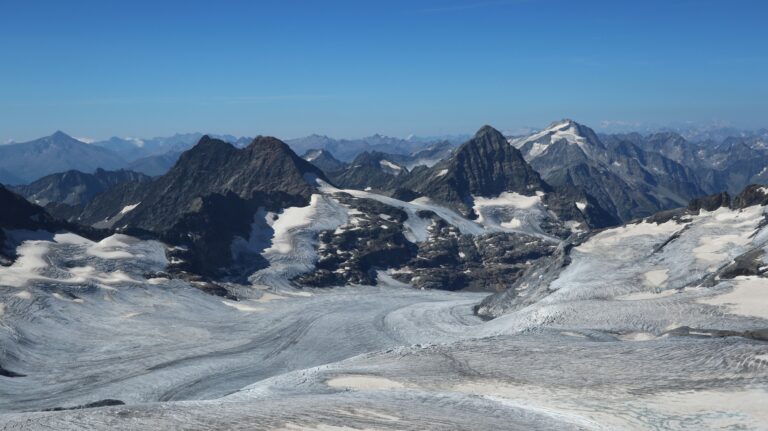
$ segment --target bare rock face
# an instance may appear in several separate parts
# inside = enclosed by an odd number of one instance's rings
[[[459,209],[468,214],[472,211],[472,196],[494,197],[503,192],[515,192],[525,195],[532,195],[539,191],[552,190],[523,158],[519,150],[509,145],[504,136],[497,130],[489,126],[483,126],[472,139],[460,146],[450,158],[439,163],[430,168],[416,171],[401,187],[412,189],[439,202]]]
[[[43,206],[50,204],[63,204],[73,206],[84,205],[96,196],[117,185],[128,182],[148,182],[151,178],[146,175],[136,172],[126,170],[108,171],[98,168],[95,173],[86,173],[74,170],[49,175],[27,185],[14,187],[14,191],[22,195],[31,201]]]
[[[730,195],[726,192],[723,192],[716,194],[694,199],[688,204],[687,209],[694,212],[698,212],[700,210],[713,211],[722,207],[730,207],[731,203]]]
[[[135,184],[124,184],[108,193],[97,196],[84,210],[79,217],[82,222],[135,235],[156,237],[174,245],[183,246],[179,256],[185,263],[181,269],[206,274],[221,274],[232,261],[230,246],[235,236],[248,237],[256,212],[261,208],[277,210],[291,206],[303,206],[308,204],[311,194],[316,191],[312,178],[327,179],[322,171],[297,155],[284,143],[272,137],[258,137],[247,147],[240,149],[220,140],[204,136],[196,146],[182,154],[175,166],[167,173],[150,182]]]
[[[363,189],[387,190],[395,187],[401,180],[407,176],[408,170],[403,166],[395,162],[391,161],[391,155],[380,152],[374,151],[360,153],[344,170],[329,173],[331,180],[338,186],[343,188],[365,190]]]
[[[337,286],[347,284],[360,284],[375,285],[377,281],[376,270],[401,267],[410,261],[417,253],[418,247],[406,239],[403,233],[403,223],[407,218],[407,214],[401,210],[370,199],[357,199],[348,195],[336,194],[336,198],[343,204],[348,205],[358,211],[354,225],[335,231],[324,231],[319,236],[319,258],[314,272],[301,276],[296,279],[299,284],[317,287]]]
[[[449,225],[440,219],[436,219],[429,230],[430,238],[419,246],[418,253],[400,270],[395,272],[394,277],[401,281],[412,284],[416,287],[448,290],[503,291],[536,260],[553,252],[556,245],[540,238],[514,233],[497,232],[476,236],[462,234],[454,227]]]
[[[448,290],[502,291],[538,258],[551,254],[557,246],[552,241],[517,233],[495,232],[479,235],[464,234],[431,211],[419,211],[419,218],[429,221],[428,236],[424,242],[410,242],[404,233],[404,223],[409,217],[404,211],[371,199],[356,198],[345,194],[335,194],[334,198],[354,211],[354,221],[334,231],[322,231],[319,236],[318,260],[314,271],[297,277],[294,281],[301,285],[316,287],[329,287],[347,284],[360,284],[375,285],[378,281],[378,271],[387,271],[396,280],[421,288]]]
[[[735,209],[740,209],[755,205],[764,205],[768,204],[768,187],[753,184],[746,187],[743,191],[733,198],[731,207]]]

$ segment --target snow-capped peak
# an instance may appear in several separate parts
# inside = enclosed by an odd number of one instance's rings
[[[304,158],[305,160],[310,162],[317,159],[317,158],[321,156],[325,153],[324,150],[320,149],[318,150],[312,150],[305,154]]]
[[[555,143],[563,141],[573,145],[578,145],[585,153],[589,153],[591,144],[588,134],[584,132],[585,127],[574,121],[569,119],[564,119],[552,123],[546,128],[538,132],[528,136],[510,139],[509,143],[522,151],[527,160],[533,159],[546,153],[550,146]]]
[[[383,159],[379,161],[380,166],[386,171],[392,174],[396,175],[402,172],[403,168],[400,166],[388,160],[384,159]]]

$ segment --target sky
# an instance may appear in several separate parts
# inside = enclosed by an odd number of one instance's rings
[[[767,0],[415,0],[301,1],[297,0],[209,1],[70,1],[0,0],[0,142],[28,140],[62,130],[74,136],[100,139],[115,136],[160,136],[193,131],[251,136],[261,134],[290,138],[316,133],[337,137],[356,137],[380,133],[395,136],[469,133],[488,123],[502,130],[542,126],[561,118],[572,118],[587,125],[716,122],[743,128],[768,127],[768,28],[765,24]]]

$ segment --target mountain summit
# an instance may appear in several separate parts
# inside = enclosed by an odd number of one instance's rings
[[[247,147],[239,149],[224,141],[203,136],[193,148],[183,153],[171,171],[150,182],[124,184],[111,192],[100,195],[88,204],[80,217],[81,221],[100,227],[116,228],[124,232],[149,233],[170,243],[188,248],[190,252],[184,257],[189,265],[204,273],[215,271],[228,264],[231,258],[230,245],[235,235],[248,238],[255,213],[261,209],[276,211],[286,207],[307,205],[315,189],[313,178],[327,180],[322,171],[298,156],[283,141],[270,137],[257,137]]]
[[[547,192],[550,188],[524,159],[520,151],[508,144],[506,139],[498,130],[486,125],[479,129],[474,137],[456,149],[451,157],[429,168],[414,170],[413,174],[402,187],[409,188],[438,201],[468,211],[472,208],[473,196],[494,197],[503,192],[514,192],[524,195],[533,195],[538,191]]]
[[[117,169],[125,165],[122,158],[110,150],[97,146],[84,143],[58,130],[52,135],[31,141],[0,146],[0,171],[5,173],[6,177],[0,177],[0,181],[9,184],[18,184],[19,180],[26,182],[32,182],[44,176],[73,169],[88,173],[94,172],[97,168],[110,169]]]

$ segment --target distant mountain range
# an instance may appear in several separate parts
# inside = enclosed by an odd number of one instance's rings
[[[377,134],[369,137],[354,139],[336,139],[319,135],[312,135],[302,138],[287,140],[286,143],[295,151],[300,154],[306,153],[307,151],[319,149],[328,151],[341,161],[350,162],[361,153],[366,151],[387,153],[407,156],[426,149],[439,142],[446,142],[450,145],[455,146],[469,138],[463,135],[447,137],[425,138],[411,138],[405,139],[389,137]]]
[[[443,143],[398,160],[402,163],[417,160],[417,156],[451,149],[442,161],[415,166],[411,170],[379,152],[363,152],[349,165],[334,159],[323,149],[299,157],[288,145],[274,138],[257,137],[243,149],[204,135],[194,147],[182,153],[170,171],[153,179],[129,171],[56,174],[17,189],[31,200],[49,204],[45,207],[56,217],[97,229],[159,239],[172,246],[170,272],[236,280],[249,274],[253,282],[266,284],[287,278],[306,286],[327,286],[339,284],[376,283],[378,269],[398,270],[397,278],[424,287],[496,290],[502,278],[523,272],[531,257],[551,254],[558,239],[617,223],[591,196],[574,188],[549,186],[499,131],[487,126],[458,148]],[[282,237],[309,223],[308,239],[319,235],[320,249],[297,250],[294,240]],[[323,160],[336,170],[327,174],[311,163]],[[463,270],[457,273],[440,262],[451,262]],[[368,184],[380,181],[375,193]]]
[[[323,138],[321,148],[310,149],[301,157],[286,143],[272,137],[258,137],[248,142],[230,137],[236,145],[206,135],[184,151],[189,135],[151,144],[156,157],[179,153],[166,161],[173,167],[153,178],[133,171],[67,172],[49,175],[30,184],[13,188],[59,220],[93,229],[158,239],[170,245],[168,271],[179,276],[205,277],[269,285],[288,281],[305,286],[376,284],[380,271],[387,271],[393,279],[416,286],[446,289],[498,290],[528,269],[536,259],[554,255],[560,242],[626,221],[689,205],[704,209],[730,199],[719,193],[733,190],[764,175],[767,152],[748,137],[731,138],[716,144],[693,143],[674,133],[602,135],[572,120],[562,120],[532,134],[510,138],[488,125],[458,147],[447,141],[413,144],[378,136],[371,145],[387,145],[388,152],[365,149],[348,162],[337,159],[331,150],[343,142]],[[140,154],[114,139],[109,149],[58,134],[13,150],[72,148],[82,154]],[[714,192],[716,196],[702,202],[694,200]]]
[[[85,172],[93,172],[99,168],[110,170],[122,168],[126,163],[124,159],[116,153],[108,149],[95,145],[86,144],[59,131],[50,136],[24,143],[18,143],[0,146],[0,182],[7,184],[29,183],[49,174],[67,171],[73,169]]]
[[[768,147],[765,130],[748,133],[727,129],[718,129],[702,141],[691,141],[676,132],[600,134],[588,127],[570,120],[557,121],[542,130],[507,139],[543,181],[554,188],[579,190],[591,197],[613,220],[626,221],[684,205],[694,198],[723,191],[735,194],[751,183],[768,183]],[[450,140],[433,141],[428,138],[395,138],[377,135],[359,139],[334,139],[326,136],[312,135],[285,142],[292,150],[320,169],[332,183],[342,188],[375,191],[400,198],[422,195],[425,186],[447,180],[435,174],[447,168],[434,168],[457,154],[457,144]],[[98,169],[109,170],[122,169],[156,177],[166,173],[176,164],[180,156],[199,142],[203,135],[194,133],[147,139],[117,138],[86,144],[59,131],[50,136],[29,142],[0,146],[0,182],[11,185],[30,183],[44,176],[75,170],[85,174],[93,174]],[[84,205],[102,189],[82,186],[86,182],[95,180],[82,178],[81,191],[74,190],[77,186],[61,183],[57,192],[50,190],[43,200],[32,190],[41,188],[39,184],[23,190],[23,194],[44,204]],[[253,139],[222,135],[210,138],[230,143],[236,148],[245,148]],[[720,136],[727,131],[738,134],[714,141],[711,136]],[[476,170],[469,178],[479,178]],[[73,179],[76,175],[71,173],[66,178]]]
[[[0,145],[0,183],[13,185],[27,184],[47,175],[73,170],[92,174],[98,167],[106,170],[125,169],[153,176],[163,175],[174,165],[181,154],[192,147],[203,137],[202,133],[177,134],[169,137],[158,137],[145,139],[113,137],[107,140],[86,143],[59,131],[50,136],[27,142]],[[386,150],[406,157],[423,150],[427,151],[419,163],[436,162],[435,157],[441,157],[440,150],[429,149],[439,141],[445,147],[455,146],[457,137],[425,138],[414,137],[407,139],[394,138],[377,135],[366,138],[349,140],[345,139],[340,140],[314,135],[287,142],[298,154],[314,149],[332,150],[336,156],[348,161],[365,151]],[[214,138],[230,143],[236,147],[243,148],[251,142],[253,138],[228,135],[209,135]]]

